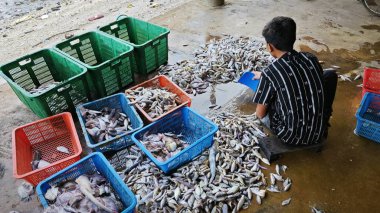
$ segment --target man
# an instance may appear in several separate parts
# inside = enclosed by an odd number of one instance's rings
[[[322,137],[327,135],[327,127],[329,118],[332,112],[332,104],[334,99],[337,82],[337,75],[334,71],[324,72],[317,58],[313,55],[309,53],[297,52],[292,48],[296,40],[296,24],[293,19],[286,17],[274,17],[264,28],[262,34],[267,43],[267,49],[276,60],[261,73],[254,71],[255,79],[261,79],[253,100],[257,105],[256,114],[258,118],[276,134],[283,143],[291,145],[307,145],[321,142]]]

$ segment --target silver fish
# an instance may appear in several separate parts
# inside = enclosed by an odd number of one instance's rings
[[[265,50],[263,43],[251,38],[243,37],[234,37],[226,35],[222,39],[218,40],[213,39],[199,49],[195,51],[195,55],[193,59],[179,62],[173,65],[163,66],[158,69],[161,74],[169,75],[172,80],[189,94],[197,95],[205,92],[207,87],[211,84],[227,83],[239,79],[242,73],[246,70],[256,70],[260,71],[270,64],[273,59]]]
[[[34,189],[33,185],[30,184],[30,183],[23,181],[19,187],[18,186],[17,191],[22,201],[30,201],[31,197],[30,197],[33,193],[34,195]]]
[[[284,206],[289,205],[291,201],[292,198],[288,198],[290,199],[287,199],[283,201],[282,201],[281,205]]]

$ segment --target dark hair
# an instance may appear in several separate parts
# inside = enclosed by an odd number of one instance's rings
[[[272,19],[264,28],[262,32],[263,37],[265,38],[266,42],[271,44],[277,49],[283,51],[289,51],[293,50],[293,46],[295,42],[296,38],[296,24],[294,20],[292,18],[279,16]]]

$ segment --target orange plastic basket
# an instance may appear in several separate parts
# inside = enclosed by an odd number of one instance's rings
[[[13,168],[14,177],[26,180],[35,186],[40,182],[50,176],[79,160],[82,149],[71,114],[67,112],[65,112],[19,127],[13,130],[12,140]],[[33,150],[39,150],[42,155],[42,159],[52,164],[51,165],[33,171],[32,168],[31,163],[33,155]],[[55,148],[59,146],[63,146],[69,149],[70,154],[60,152]]]
[[[129,89],[135,89],[139,87],[149,88],[150,87],[155,87],[164,88],[171,92],[175,94],[177,94],[181,101],[180,105],[174,108],[169,111],[154,119],[148,115],[148,113],[143,110],[138,104],[135,104],[135,106],[143,116],[145,120],[149,122],[150,123],[160,119],[161,118],[169,114],[177,109],[187,105],[188,106],[190,107],[191,103],[191,99],[187,93],[185,92],[178,86],[173,82],[163,75],[159,75],[149,80],[135,86]]]

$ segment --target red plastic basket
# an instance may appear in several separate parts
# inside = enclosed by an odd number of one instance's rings
[[[14,177],[26,180],[35,186],[43,180],[68,166],[80,160],[80,154],[82,153],[82,149],[71,114],[67,112],[43,119],[17,128],[13,130],[12,140],[13,168]],[[42,155],[42,159],[52,164],[49,165],[49,166],[39,169],[33,171],[31,165],[33,150],[39,150]],[[59,146],[63,146],[69,149],[70,154],[60,152],[55,148]]]
[[[363,97],[366,92],[377,93],[375,94],[380,94],[380,69],[365,67],[364,70],[363,80],[362,97]]]
[[[191,103],[191,99],[187,93],[185,92],[178,86],[173,82],[163,75],[159,75],[149,80],[135,86],[129,89],[135,89],[139,87],[143,87],[147,88],[152,87],[157,87],[164,88],[173,93],[177,94],[181,101],[180,105],[174,108],[169,111],[154,119],[148,115],[148,113],[143,110],[138,104],[135,104],[135,107],[140,111],[144,118],[146,120],[150,123],[158,120],[163,117],[180,108],[186,105],[190,107]]]

